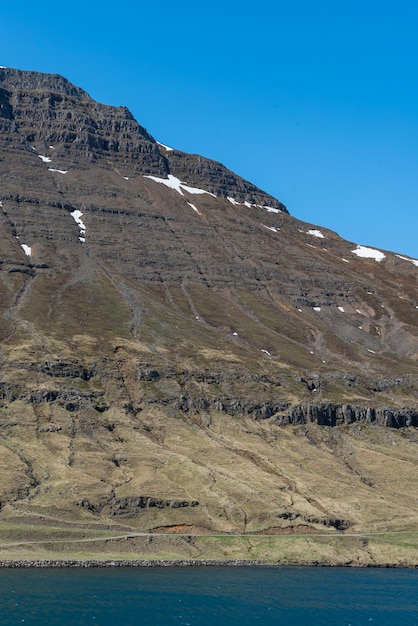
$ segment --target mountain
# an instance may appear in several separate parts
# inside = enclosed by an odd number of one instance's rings
[[[164,146],[139,125],[127,108],[102,105],[61,76],[1,68],[0,73],[0,279],[1,378],[0,383],[0,522],[54,524],[159,532],[233,533],[362,532],[415,529],[418,521],[415,486],[418,436],[418,260],[350,243],[324,227],[299,221],[277,200],[215,161]]]

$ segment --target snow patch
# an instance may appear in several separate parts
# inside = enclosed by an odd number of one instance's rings
[[[321,307],[313,307],[313,310],[317,312],[320,312],[321,311]]]
[[[169,174],[167,179],[164,179],[148,175],[143,177],[151,179],[158,183],[162,184],[177,191],[180,195],[184,195],[183,190],[191,194],[207,194],[216,197],[215,194],[202,189],[188,186],[179,179],[173,175]]]
[[[338,310],[343,313],[345,312],[344,307],[340,306],[338,306]]]
[[[80,210],[76,210],[70,213],[70,214],[79,226],[81,230],[82,229],[84,230],[87,228],[81,219],[81,217],[83,214]]]
[[[410,258],[405,257],[398,254],[396,254],[397,257],[403,260],[408,261],[412,263],[416,266],[418,267],[418,260]]]
[[[261,352],[267,354],[268,356],[272,356],[271,353],[264,349],[261,349]]]
[[[368,349],[368,353],[369,352],[373,354],[375,354],[375,351],[374,351],[370,349]]]
[[[122,177],[126,180],[129,180],[129,177],[126,176]]]
[[[347,259],[343,258],[341,260],[347,263],[349,263],[349,261]]]
[[[169,151],[173,151],[173,148],[170,147],[162,143],[157,141],[156,143],[160,146],[164,148],[165,150]]]
[[[264,205],[252,204],[250,202],[246,201],[242,203],[238,202],[238,201],[231,197],[227,197],[227,198],[233,205],[240,206],[244,206],[248,208],[259,208],[267,210],[269,212],[276,213],[280,213],[283,212],[279,209],[272,207]]]
[[[61,174],[65,174],[69,171],[67,170],[63,170],[48,168],[48,171],[52,172],[56,172]]]
[[[360,310],[356,309],[356,312],[361,315],[362,315],[362,312]]]
[[[27,256],[30,257],[31,255],[31,247],[24,244],[21,244],[21,246]]]
[[[189,202],[186,203],[196,212],[200,215],[202,215],[195,205]]]
[[[84,223],[81,219],[81,217],[83,214],[80,210],[76,210],[70,213],[70,214],[73,218],[79,227],[79,238],[80,242],[85,243],[85,241],[86,227]]]
[[[276,227],[271,227],[264,224],[260,224],[273,232],[277,233],[279,229],[274,228]]]
[[[318,238],[325,238],[321,231],[317,229],[311,229],[307,231],[307,234],[309,234]]]
[[[238,336],[238,334],[239,333],[235,332],[234,331],[233,336]]]
[[[380,262],[386,258],[386,255],[382,252],[378,250],[367,247],[361,245],[357,245],[357,249],[350,251],[360,257],[365,258],[372,258],[379,262]]]
[[[52,160],[48,157],[42,155],[38,155],[38,156],[42,161],[46,163],[50,163]]]

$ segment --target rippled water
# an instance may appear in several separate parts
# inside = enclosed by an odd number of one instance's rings
[[[219,568],[67,569],[0,570],[0,625],[20,624],[31,625],[45,624],[65,626],[70,625],[183,625],[246,626],[250,624],[276,625],[343,626],[377,625],[418,626],[418,570],[319,568],[286,568],[247,567],[243,568]]]

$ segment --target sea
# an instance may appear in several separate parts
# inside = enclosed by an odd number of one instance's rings
[[[141,626],[197,626],[244,626],[258,624],[265,626],[418,626],[418,569],[385,569],[266,567],[154,567],[148,568],[36,569],[0,569],[0,625],[48,625]]]

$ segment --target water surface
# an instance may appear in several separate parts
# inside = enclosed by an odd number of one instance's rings
[[[256,624],[271,625],[330,626],[418,626],[418,570],[323,568],[272,568],[266,567],[218,568],[189,568],[41,569],[24,570],[20,569],[0,570],[0,626],[15,624],[36,625],[44,624],[66,626],[72,625],[121,626],[137,625],[244,626]]]

